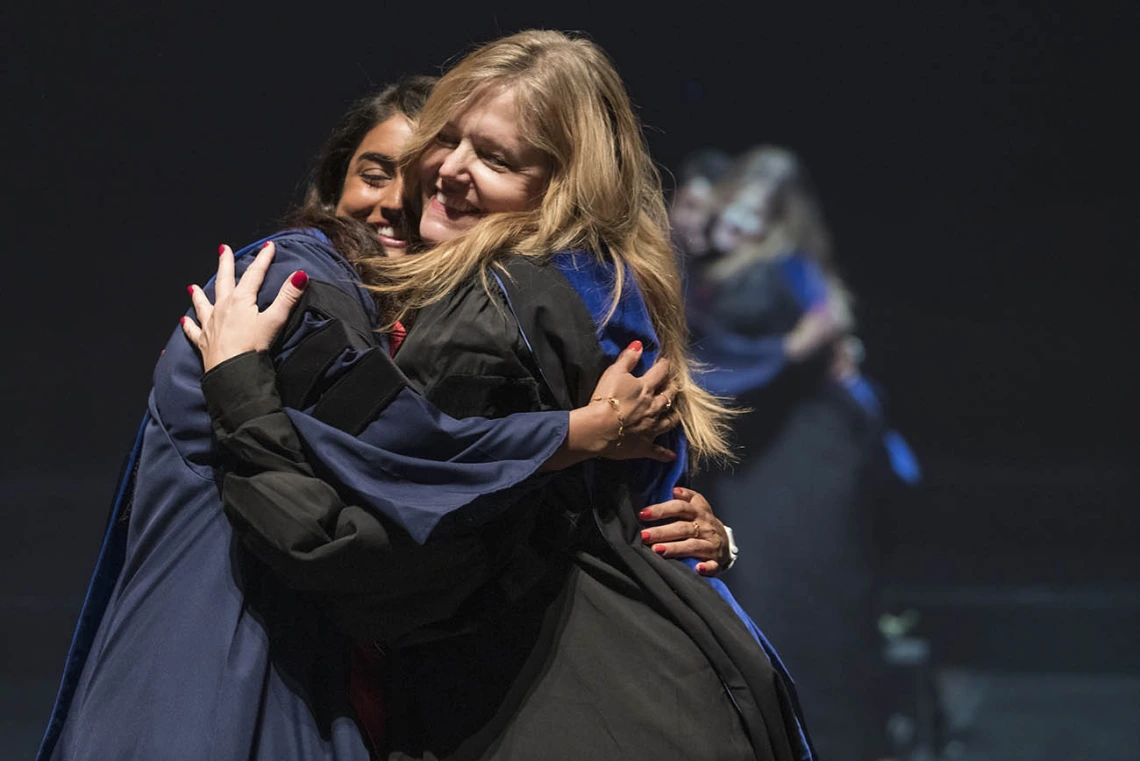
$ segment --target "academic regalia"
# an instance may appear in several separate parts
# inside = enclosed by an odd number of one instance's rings
[[[369,757],[347,702],[347,643],[308,592],[291,588],[238,546],[222,508],[218,449],[200,384],[202,363],[190,342],[176,329],[156,367],[148,408],[115,501],[104,542],[70,650],[57,700],[37,759],[155,759],[197,761],[204,759],[364,759]],[[424,474],[452,484],[434,503],[447,511],[516,485],[534,473],[564,438],[569,419],[564,411],[528,417],[525,421],[450,421],[422,404],[401,399],[400,419],[387,421],[392,430],[413,427],[406,437],[432,438],[431,462],[419,463]],[[296,268],[339,289],[369,323],[375,307],[351,267],[318,235],[293,232],[273,236],[278,248],[260,297],[263,309]],[[403,543],[416,544],[400,532],[375,532],[366,538],[374,547],[389,541],[395,555]],[[256,245],[237,255],[239,271],[249,264]],[[305,314],[309,330],[320,328],[321,315]],[[402,454],[402,462],[414,471],[418,452]],[[278,360],[294,347],[279,345]],[[395,505],[402,494],[398,486],[390,496]]]
[[[262,405],[232,401],[238,388],[272,389],[273,370],[264,358],[246,354],[212,370],[204,381],[221,444],[234,460],[225,482],[226,510],[257,556],[283,577],[301,579],[314,556],[327,561],[339,551],[337,526],[368,534],[368,520],[403,526],[413,538],[461,543],[451,566],[463,569],[464,584],[450,587],[427,580],[412,609],[382,595],[387,580],[401,573],[414,585],[416,561],[394,566],[382,553],[364,553],[323,580],[329,614],[353,638],[375,641],[384,650],[389,679],[385,691],[392,758],[719,758],[802,759],[810,756],[789,682],[775,658],[767,658],[754,625],[730,602],[731,596],[681,562],[662,559],[640,543],[637,509],[668,498],[684,466],[593,461],[537,478],[482,503],[446,510],[396,507],[372,481],[367,464],[383,460],[382,472],[400,471],[388,453],[398,451],[385,425],[345,415],[338,430],[313,409],[287,409],[268,391]],[[603,368],[635,337],[645,344],[642,371],[654,360],[658,345],[643,302],[631,278],[614,317],[603,322],[612,272],[592,255],[565,254],[544,265],[510,259],[490,293],[472,281],[420,312],[396,359],[397,370],[362,370],[375,394],[395,400],[380,412],[383,420],[409,399],[409,387],[453,419],[571,408],[585,404]],[[668,443],[685,452],[679,432]]]
[[[823,759],[862,761],[888,755],[880,639],[874,623],[874,583],[873,500],[881,491],[886,462],[905,483],[918,479],[918,467],[902,439],[885,426],[879,396],[868,380],[858,375],[840,383],[829,378],[827,352],[796,366],[786,361],[782,339],[809,310],[827,307],[827,283],[818,266],[806,257],[794,254],[755,264],[722,283],[691,282],[688,312],[696,356],[710,367],[699,382],[714,393],[735,397],[740,405],[752,410],[735,424],[743,459],[731,472],[711,474],[700,484],[724,521],[731,524],[744,551],[726,580],[743,605],[763,618],[765,629],[796,677],[798,691],[811,720],[813,739]]]

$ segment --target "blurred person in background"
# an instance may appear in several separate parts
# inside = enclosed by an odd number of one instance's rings
[[[710,193],[715,215],[703,240],[685,229],[676,234],[698,245],[685,249],[689,279],[687,308],[696,356],[707,365],[702,382],[712,392],[733,398],[750,412],[736,421],[742,460],[734,472],[711,472],[703,486],[747,550],[726,580],[744,607],[759,616],[795,678],[821,758],[837,761],[867,761],[889,757],[884,670],[874,608],[876,546],[872,534],[872,501],[889,461],[896,474],[907,483],[918,479],[917,466],[902,440],[884,427],[879,396],[859,371],[861,344],[854,337],[850,294],[834,268],[830,238],[815,190],[799,159],[787,149],[765,146],[746,152]],[[679,193],[674,200],[675,225],[680,206],[692,203]]]
[[[709,229],[719,208],[716,187],[732,167],[732,159],[728,154],[717,149],[708,148],[695,152],[686,159],[677,175],[677,184],[669,211],[670,223],[675,247],[688,260],[695,261],[710,252]]]

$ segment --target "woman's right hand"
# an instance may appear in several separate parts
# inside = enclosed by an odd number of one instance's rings
[[[195,285],[188,287],[200,326],[192,318],[182,317],[182,330],[201,353],[206,371],[228,359],[248,351],[266,351],[288,320],[290,312],[299,300],[307,283],[307,275],[299,270],[286,279],[273,303],[263,312],[258,306],[256,297],[275,254],[274,242],[268,241],[235,285],[233,252],[227,245],[219,248],[219,265],[215,283],[215,303],[211,303],[201,288]]]
[[[830,346],[843,335],[843,324],[836,314],[828,307],[819,307],[807,312],[784,338],[785,355],[793,363],[803,362],[815,356],[826,347]]]
[[[568,443],[570,449],[587,455],[619,460],[646,458],[671,463],[676,457],[675,453],[655,443],[655,439],[676,427],[681,420],[672,403],[677,389],[669,382],[669,361],[661,358],[640,378],[631,374],[644,351],[640,341],[635,341],[617,356],[615,361],[601,376],[591,396],[591,404],[572,412]]]

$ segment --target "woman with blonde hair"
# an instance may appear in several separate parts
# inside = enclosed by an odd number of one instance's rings
[[[880,462],[889,459],[904,482],[918,478],[913,459],[899,437],[885,430],[876,390],[859,374],[849,295],[833,264],[831,240],[813,184],[799,159],[788,149],[763,145],[746,153],[718,188],[723,209],[709,231],[715,255],[689,262],[692,294],[688,309],[699,357],[709,366],[701,381],[714,392],[734,397],[752,411],[737,422],[738,440],[743,444],[742,463],[731,473],[709,474],[705,487],[752,551],[735,568],[729,585],[747,608],[765,611],[768,633],[787,659],[812,718],[813,737],[823,757],[867,761],[889,756],[879,640],[875,627],[871,499],[881,493]]]
[[[589,405],[611,417],[613,447],[621,449],[626,410],[617,398],[592,392],[602,368],[629,344],[639,347],[641,369],[664,354],[675,390],[660,405],[679,416],[682,428],[661,443],[679,454],[674,462],[587,460],[533,482],[507,509],[465,508],[431,516],[388,515],[418,536],[475,536],[482,550],[454,558],[472,571],[451,611],[392,637],[393,619],[381,604],[365,616],[348,593],[332,603],[343,626],[360,638],[375,640],[386,651],[389,747],[393,757],[799,759],[810,757],[789,684],[752,624],[718,582],[700,577],[662,545],[644,546],[638,518],[658,518],[650,504],[687,492],[677,486],[688,470],[688,449],[699,459],[724,458],[727,409],[691,381],[677,266],[670,245],[660,182],[620,78],[596,44],[555,32],[529,31],[476,49],[442,78],[426,104],[402,161],[409,218],[420,220],[407,257],[363,261],[364,279],[409,331],[394,360],[402,375],[380,378],[395,387],[408,383],[450,416],[462,418]],[[197,336],[208,370],[203,382],[222,441],[255,421],[236,414],[250,404],[210,389],[249,387],[271,369],[227,337],[241,330],[242,319],[220,302]],[[319,447],[298,445],[284,460],[311,459],[314,471],[334,480],[344,476],[343,459]],[[279,509],[287,491],[236,493],[246,516]],[[265,521],[263,552],[268,559],[288,530]],[[266,460],[248,456],[244,476],[275,477]],[[384,514],[384,500],[349,486],[354,496]],[[317,513],[327,517],[344,507],[333,490]],[[693,522],[691,539],[698,542],[704,528]],[[366,446],[371,427],[354,439]]]
[[[301,456],[287,462],[280,455],[299,440],[289,412],[318,447],[364,421],[373,425],[371,458],[359,462],[363,488],[384,496],[390,509],[410,499],[417,511],[451,509],[475,501],[485,510],[512,499],[509,489],[537,471],[592,457],[668,457],[652,438],[674,425],[646,405],[665,365],[636,379],[627,372],[634,350],[603,374],[595,393],[621,397],[626,421],[623,447],[614,450],[612,413],[602,408],[537,412],[495,420],[450,420],[408,390],[385,400],[383,384],[369,384],[366,369],[380,367],[399,338],[372,333],[378,307],[361,285],[352,263],[368,252],[399,254],[403,247],[401,184],[395,160],[434,82],[430,77],[408,77],[354,103],[335,128],[317,162],[305,206],[289,217],[293,229],[271,236],[261,256],[232,254],[223,246],[220,262],[246,272],[245,289],[260,275],[273,286],[290,280],[290,295],[305,294],[293,327],[262,356],[275,369],[268,385],[211,390],[225,399],[229,414],[212,422],[201,385],[202,361],[178,329],[156,366],[150,405],[119,487],[39,759],[181,758],[362,760],[383,743],[383,704],[374,673],[381,657],[373,643],[348,638],[327,614],[326,597],[352,596],[351,614],[384,616],[389,638],[448,615],[451,605],[480,584],[479,558],[487,556],[477,536],[442,536],[423,548],[393,521],[340,505],[322,521],[314,512],[332,486],[317,481]],[[727,560],[724,529],[699,494],[653,506],[666,521],[680,517],[683,533],[671,535],[669,523],[653,528],[653,542],[703,562],[706,574]],[[354,406],[336,402],[363,379],[351,401],[375,406],[375,419],[355,418]],[[266,523],[287,535],[271,552],[260,549]],[[687,532],[695,520],[703,529],[699,542]],[[259,492],[272,504],[242,497]],[[276,473],[254,472],[268,463]],[[266,315],[289,316],[282,308]]]

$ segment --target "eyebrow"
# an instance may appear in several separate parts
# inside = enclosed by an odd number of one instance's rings
[[[520,151],[517,149],[505,145],[498,140],[489,136],[477,134],[473,136],[472,142],[481,149],[486,150],[495,150],[510,155],[517,155]]]
[[[366,152],[361,154],[357,157],[357,161],[369,161],[381,164],[393,164],[397,161],[394,157],[378,152]]]

